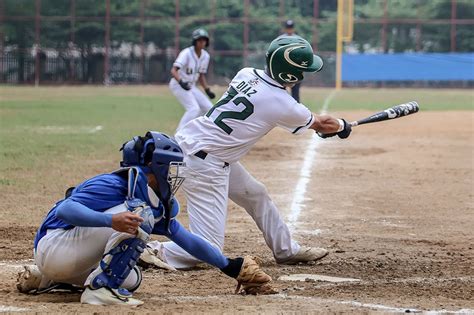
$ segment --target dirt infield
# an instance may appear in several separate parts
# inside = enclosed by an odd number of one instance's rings
[[[129,310],[125,308],[84,306],[79,304],[79,294],[58,293],[30,296],[17,293],[14,286],[16,273],[25,260],[32,258],[32,242],[35,230],[52,202],[52,193],[56,196],[65,188],[55,182],[54,177],[65,176],[60,172],[52,172],[51,178],[30,173],[23,176],[38,176],[38,190],[27,193],[26,200],[15,186],[3,186],[0,231],[2,242],[0,246],[0,311],[23,312],[109,312],[210,313],[257,312],[286,313],[360,311],[376,311],[398,312],[427,310],[465,312],[474,312],[474,266],[473,151],[473,111],[454,111],[450,112],[421,112],[416,115],[394,121],[357,127],[350,139],[345,141],[335,139],[313,140],[310,132],[298,138],[277,129],[265,137],[243,161],[249,170],[266,185],[285,218],[290,222],[296,239],[302,244],[327,247],[331,253],[320,262],[311,265],[283,266],[276,265],[257,228],[244,210],[230,203],[225,252],[230,256],[254,254],[263,258],[265,269],[274,279],[280,294],[272,296],[233,296],[234,282],[217,271],[206,266],[194,270],[169,273],[158,271],[145,271],[143,284],[135,296],[145,301],[145,305]],[[316,154],[309,170],[311,177],[305,191],[296,192],[307,147],[310,141],[316,141]],[[282,281],[279,277],[294,274],[309,274],[358,279],[353,282],[330,282],[307,279],[303,281]],[[363,117],[367,112],[348,112],[336,114],[353,119]],[[115,165],[103,160],[93,168],[113,169]],[[184,210],[179,219],[186,224],[186,215]],[[302,195],[301,204],[294,200],[296,194]],[[71,174],[76,178],[81,178],[81,174]]]

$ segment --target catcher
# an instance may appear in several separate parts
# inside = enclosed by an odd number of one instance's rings
[[[150,131],[143,137],[136,137],[122,145],[123,157],[120,169],[114,172],[96,176],[67,191],[64,199],[55,204],[44,220],[36,235],[34,242],[34,252],[35,266],[28,266],[19,274],[17,288],[24,293],[40,293],[68,285],[84,291],[81,296],[81,303],[100,305],[122,304],[127,305],[142,305],[142,301],[132,297],[132,293],[139,287],[142,279],[141,270],[135,265],[151,234],[165,235],[194,257],[220,269],[225,275],[237,279],[237,293],[242,285],[244,292],[253,294],[274,293],[269,284],[272,278],[262,271],[254,259],[249,256],[232,259],[225,256],[216,248],[202,238],[187,231],[175,218],[179,211],[179,205],[174,195],[184,179],[180,174],[183,167],[183,154],[176,142],[163,133]]]

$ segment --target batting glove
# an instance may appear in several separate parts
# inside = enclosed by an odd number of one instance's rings
[[[189,82],[184,81],[180,79],[179,82],[178,82],[181,87],[185,90],[190,90],[191,88],[191,83]]]
[[[210,99],[214,99],[216,95],[209,89],[211,88],[206,88],[205,91],[206,93]]]
[[[343,139],[348,138],[352,130],[352,128],[351,124],[346,121],[347,120],[341,119],[344,123],[344,129],[339,132],[336,134],[340,137],[339,138]]]
[[[324,139],[325,138],[327,138],[332,137],[337,135],[342,139],[348,138],[352,130],[352,127],[346,120],[342,119],[339,120],[343,122],[343,128],[341,131],[334,133],[330,133],[326,134],[319,132],[317,132],[318,136]]]

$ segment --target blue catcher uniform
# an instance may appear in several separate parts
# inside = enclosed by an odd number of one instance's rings
[[[173,196],[183,179],[179,177],[177,169],[175,175],[171,174],[172,166],[182,166],[182,153],[177,144],[165,135],[155,132],[148,132],[146,138],[137,137],[123,145],[123,155],[122,168],[112,173],[98,175],[81,183],[51,209],[37,232],[34,243],[36,264],[43,277],[42,283],[64,283],[87,287],[81,297],[81,302],[92,304],[119,304],[138,305],[143,303],[131,297],[131,293],[139,287],[141,280],[141,272],[135,265],[151,234],[165,235],[193,256],[218,268],[228,275],[236,278],[242,265],[242,259],[228,259],[216,248],[200,237],[188,232],[175,218],[179,211],[179,204]],[[112,215],[126,211],[131,211],[143,218],[136,234],[129,234],[112,229]],[[159,186],[159,190],[150,188],[147,174],[153,174]],[[145,163],[148,153],[150,162]]]
[[[150,205],[156,204],[156,197],[152,193],[153,203],[150,199],[146,175],[139,167],[132,167],[128,168],[123,168],[109,174],[101,174],[85,181],[73,189],[70,196],[56,203],[47,215],[36,235],[34,243],[35,251],[42,237],[46,235],[46,230],[63,229],[68,230],[74,228],[75,226],[66,222],[58,217],[58,207],[60,211],[71,206],[73,202],[79,203],[97,212],[104,213],[109,209],[124,203],[128,199],[132,199],[136,198],[144,201]],[[106,216],[96,215],[97,221],[100,225],[95,226],[111,226],[111,220],[113,213],[106,212]],[[163,203],[158,203],[156,207],[152,208],[156,218],[162,218],[164,213]],[[179,211],[179,205],[176,199],[173,200],[172,218],[176,217]],[[134,189],[129,196],[128,190],[129,182],[133,183],[137,178]],[[156,229],[154,234],[165,235],[165,230],[159,231]],[[71,211],[70,216],[78,215],[78,213]],[[163,222],[157,225],[163,228]],[[84,224],[88,224],[87,220]],[[91,227],[94,225],[86,225]]]

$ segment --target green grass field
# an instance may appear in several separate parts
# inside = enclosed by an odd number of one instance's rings
[[[17,174],[49,168],[53,165],[64,164],[73,167],[81,160],[108,159],[119,161],[120,156],[118,150],[121,144],[135,135],[141,135],[147,130],[158,130],[169,133],[173,132],[183,112],[182,108],[166,86],[133,86],[95,87],[86,86],[76,87],[17,87],[1,86],[0,91],[0,187],[4,185],[33,185],[34,180]],[[473,92],[469,90],[423,89],[346,89],[336,94],[329,106],[329,111],[356,110],[369,110],[374,111],[411,100],[418,100],[422,110],[473,110]],[[302,101],[313,110],[317,112],[333,89],[313,89],[302,87]],[[218,95],[224,91],[224,87],[215,89]]]

